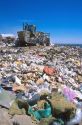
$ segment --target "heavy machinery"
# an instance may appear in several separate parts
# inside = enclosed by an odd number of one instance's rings
[[[45,45],[49,46],[50,44],[50,34],[49,33],[39,32],[36,31],[36,26],[34,25],[30,25],[26,23],[23,23],[23,30],[18,32],[17,31],[18,37],[18,38],[15,43],[16,46],[21,46],[36,45]]]

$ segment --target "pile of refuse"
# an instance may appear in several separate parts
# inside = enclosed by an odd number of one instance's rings
[[[0,109],[2,112],[6,110],[8,116],[8,120],[3,114],[3,118],[1,115],[0,121],[0,125],[2,124],[7,125],[7,121],[9,125],[36,125],[34,124],[43,125],[74,125],[79,124],[81,125],[82,115],[82,68],[81,61],[82,57],[81,57],[80,53],[82,49],[77,47],[59,46],[50,46],[48,47],[29,47],[25,48],[3,47],[0,48]],[[4,120],[5,118],[5,123],[3,122]]]

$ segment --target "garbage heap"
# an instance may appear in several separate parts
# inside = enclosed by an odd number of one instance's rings
[[[5,47],[1,47],[0,50],[0,108],[1,112],[0,121],[0,125],[32,125],[38,124],[39,125],[74,125],[79,124],[81,125],[82,115],[82,72],[81,61],[82,57],[81,57],[80,53],[82,50],[81,48],[64,46],[63,47],[59,46],[53,47],[55,46],[50,46],[48,47],[31,47],[23,48]],[[5,113],[7,113],[6,118],[5,117]]]

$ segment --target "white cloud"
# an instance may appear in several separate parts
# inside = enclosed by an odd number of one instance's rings
[[[15,35],[13,34],[1,34],[3,38],[4,37],[15,37]]]

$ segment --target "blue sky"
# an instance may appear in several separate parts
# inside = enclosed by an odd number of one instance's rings
[[[63,42],[64,43],[82,43],[82,0],[0,0],[0,33],[15,33],[15,35],[17,31],[22,29],[22,23],[27,21],[28,23],[32,23],[36,25],[37,26],[37,30],[51,33],[51,41],[59,43]]]

